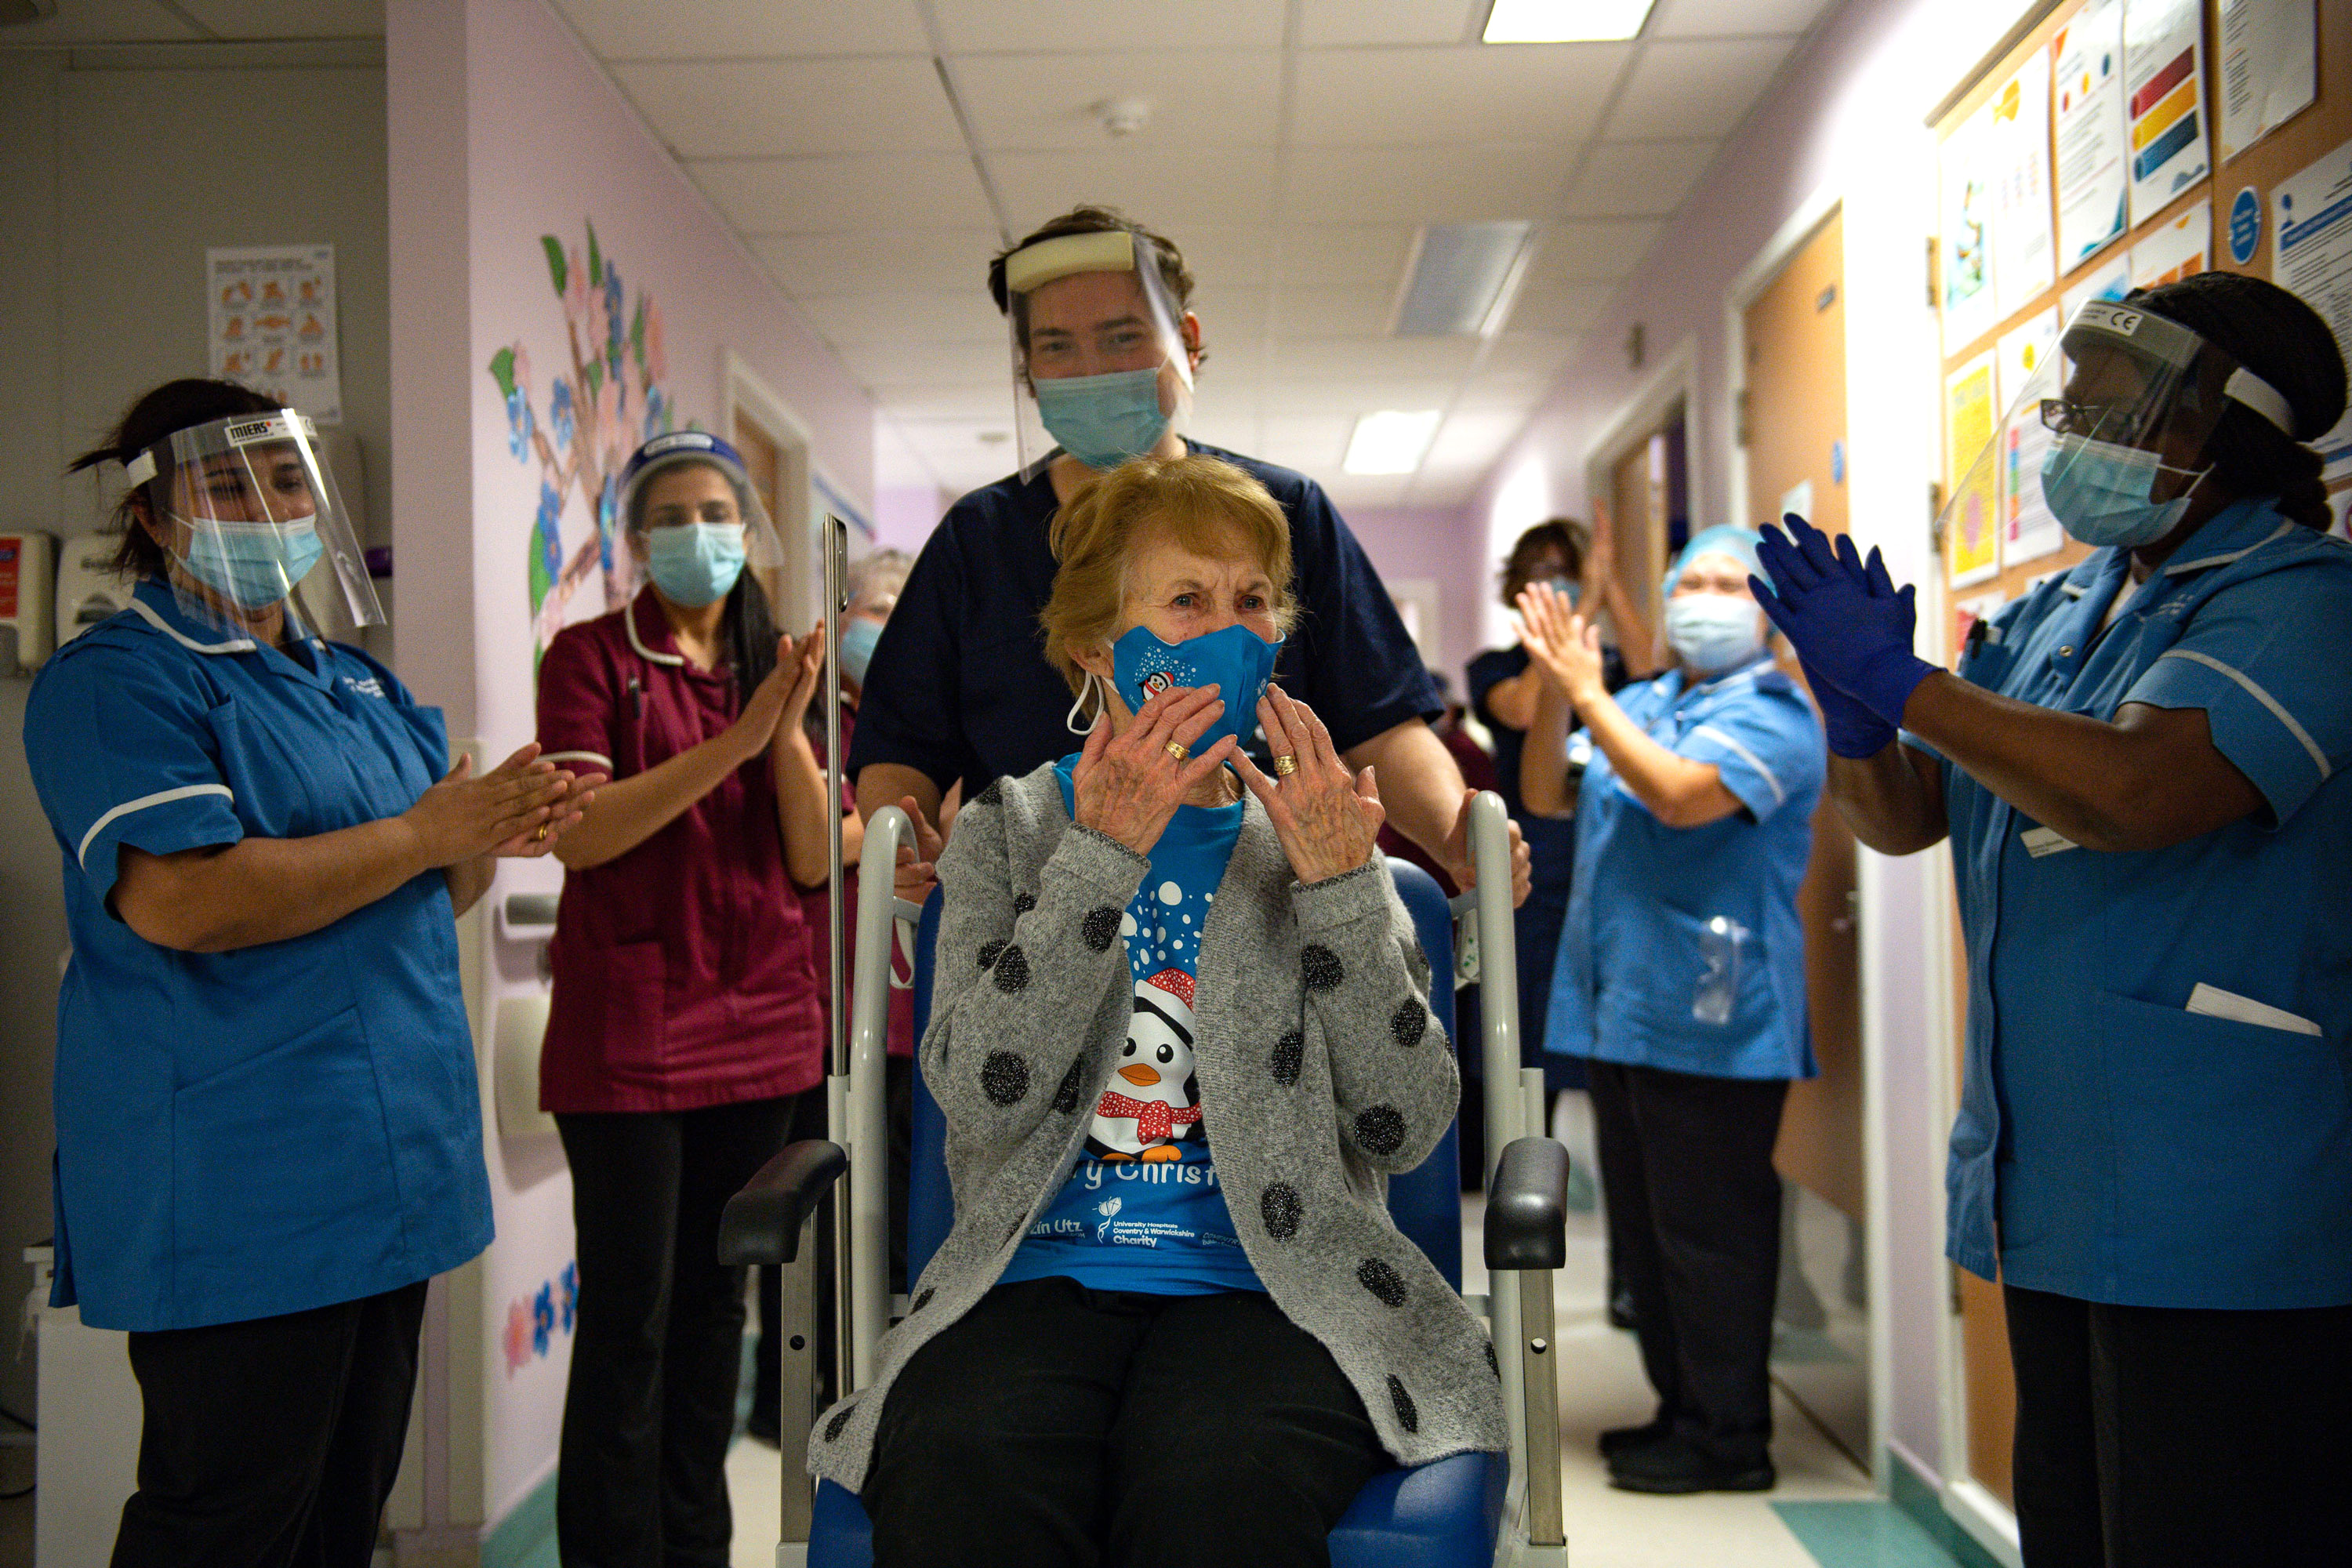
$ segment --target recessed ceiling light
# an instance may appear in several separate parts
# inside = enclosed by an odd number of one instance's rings
[[[1482,38],[1487,44],[1624,40],[1637,37],[1653,7],[1654,0],[1494,0]]]
[[[1360,475],[1398,475],[1412,473],[1419,468],[1442,418],[1442,410],[1402,411],[1390,410],[1363,415],[1357,423],[1342,467],[1347,473]]]
[[[1402,336],[1492,335],[1507,313],[1510,298],[1524,272],[1535,225],[1525,220],[1427,225],[1417,235],[1412,258],[1396,310],[1392,335]]]

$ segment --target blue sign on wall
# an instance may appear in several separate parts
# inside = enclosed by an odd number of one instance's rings
[[[2263,221],[2263,204],[2255,188],[2249,186],[2241,190],[2232,201],[2229,219],[2229,244],[2232,259],[2241,266],[2250,263],[2259,249]]]

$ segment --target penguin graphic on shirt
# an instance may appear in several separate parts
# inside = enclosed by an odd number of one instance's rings
[[[1171,966],[1135,984],[1133,1007],[1127,1039],[1094,1113],[1084,1148],[1090,1156],[1108,1162],[1160,1162],[1181,1159],[1181,1142],[1204,1140],[1193,1058],[1193,976]]]

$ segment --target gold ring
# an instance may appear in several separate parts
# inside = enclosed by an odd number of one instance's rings
[[[1189,759],[1189,750],[1182,742],[1172,740],[1166,743],[1165,750],[1174,760],[1181,763]]]
[[[535,841],[544,841],[548,837],[548,829],[546,824],[542,824],[538,826],[534,836]]]
[[[1270,759],[1276,776],[1287,777],[1297,772],[1297,763],[1294,754],[1276,754]]]

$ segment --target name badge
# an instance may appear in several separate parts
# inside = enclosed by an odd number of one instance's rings
[[[2021,841],[2031,856],[2036,858],[2077,848],[2078,845],[2046,826],[2031,829],[2021,834]]]

